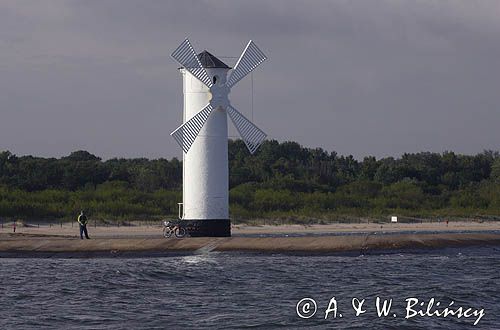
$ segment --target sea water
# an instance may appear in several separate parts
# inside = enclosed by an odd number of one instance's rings
[[[149,258],[48,259],[42,258],[0,259],[0,329],[240,329],[340,328],[345,329],[431,329],[485,329],[500,328],[500,250],[496,247],[484,247],[404,252],[379,253],[367,255],[313,255],[221,253],[217,252]],[[454,311],[461,307],[462,316],[450,315],[446,317],[435,315],[447,307]],[[408,318],[408,299],[418,299],[412,308],[421,313]],[[478,315],[473,316],[471,312],[481,310],[484,314],[474,327]],[[384,303],[390,309],[379,316]],[[463,316],[468,307],[471,317]],[[433,305],[428,313],[430,299]]]

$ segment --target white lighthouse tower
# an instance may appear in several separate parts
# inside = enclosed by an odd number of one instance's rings
[[[267,135],[229,104],[228,95],[232,87],[264,61],[266,57],[251,40],[248,44],[236,64],[234,70],[213,55],[206,51],[197,55],[187,38],[171,55],[182,65],[180,71],[183,77],[184,110],[183,115],[183,124],[171,134],[183,149],[183,185],[182,222],[189,230],[191,236],[230,236],[229,202],[228,193],[228,137],[227,116],[228,114],[252,155],[264,140]]]

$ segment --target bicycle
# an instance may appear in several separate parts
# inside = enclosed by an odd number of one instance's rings
[[[178,222],[164,221],[163,235],[165,238],[169,238],[173,235],[177,238],[182,238],[186,236],[187,232],[185,228],[181,226]]]

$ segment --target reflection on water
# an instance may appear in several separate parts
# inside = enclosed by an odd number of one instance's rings
[[[182,257],[181,261],[188,264],[196,264],[205,263],[214,264],[218,264],[218,260],[217,256],[218,252],[214,252],[210,253],[206,252],[208,253],[203,253],[192,255],[190,255]]]
[[[216,329],[255,328],[351,328],[470,329],[474,320],[450,318],[445,319],[424,317],[405,320],[403,315],[393,318],[378,318],[372,309],[360,317],[355,317],[350,302],[353,297],[364,298],[370,303],[377,296],[394,299],[394,310],[399,312],[404,309],[404,298],[411,297],[428,300],[433,297],[448,304],[450,300],[462,305],[485,308],[486,314],[476,328],[488,329],[498,327],[500,318],[497,313],[500,307],[500,250],[492,247],[426,251],[422,253],[403,253],[351,256],[268,255],[211,252],[208,248],[195,254],[158,258],[106,259],[0,259],[0,329],[19,328],[76,328],[98,329],[121,328],[139,329],[164,328],[209,328]],[[318,303],[318,313],[310,319],[300,319],[296,314],[296,302],[305,297],[313,297]],[[324,311],[333,295],[344,313],[343,318],[323,320]]]

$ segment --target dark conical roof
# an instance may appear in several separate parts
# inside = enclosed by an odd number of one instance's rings
[[[213,55],[207,51],[206,50],[198,54],[198,57],[201,63],[204,68],[225,68],[230,69],[230,67]]]

